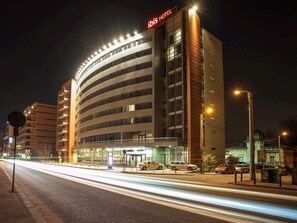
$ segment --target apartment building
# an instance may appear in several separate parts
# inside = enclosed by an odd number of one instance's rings
[[[63,84],[61,89],[58,94],[57,103],[57,136],[56,149],[60,156],[64,162],[75,162],[77,161],[72,159],[72,148],[74,145],[75,118],[75,104],[76,82],[75,78],[70,80]]]
[[[19,135],[17,139],[17,154],[23,157],[36,157],[48,157],[53,156],[55,152],[56,142],[57,111],[57,106],[38,102],[36,102],[24,109],[24,114],[26,118],[26,123],[19,131]]]

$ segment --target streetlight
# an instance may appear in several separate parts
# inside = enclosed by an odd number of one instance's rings
[[[235,95],[239,95],[242,93],[246,93],[247,95],[248,101],[249,119],[249,135],[250,153],[250,180],[254,180],[254,129],[253,110],[253,92],[249,91],[235,90],[234,93]]]
[[[204,174],[204,140],[204,132],[205,118],[205,114],[211,114],[215,111],[214,110],[212,107],[208,107],[204,112],[200,114],[200,149],[201,155],[200,172],[202,174]]]
[[[287,134],[287,132],[283,131],[285,132],[281,132],[278,136],[278,153],[279,161],[279,165],[283,165],[282,164],[281,160],[283,160],[283,156],[281,156],[281,136],[286,136]]]

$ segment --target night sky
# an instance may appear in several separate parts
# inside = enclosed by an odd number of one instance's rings
[[[17,110],[22,112],[26,107],[37,101],[47,103],[56,104],[57,93],[63,83],[73,77],[81,63],[96,50],[103,45],[122,35],[145,29],[148,20],[175,6],[180,7],[191,1],[163,0],[111,0],[107,1],[77,0],[5,0],[1,2],[0,25],[1,29],[0,42],[0,72],[1,76],[0,127],[4,127],[8,113]],[[297,0],[283,0],[279,1],[269,0],[203,0],[195,2],[199,4],[199,12],[204,27],[223,42],[224,56],[226,133],[227,142],[236,142],[246,138],[248,131],[248,115],[246,94],[239,97],[233,96],[232,91],[237,87],[246,90],[255,92],[254,103],[255,127],[265,132],[269,128],[278,130],[278,121],[297,114],[297,77]]]

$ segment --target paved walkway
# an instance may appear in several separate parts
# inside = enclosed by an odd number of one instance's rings
[[[22,193],[17,186],[18,185],[15,185],[13,194],[12,192],[12,185],[11,181],[9,177],[2,168],[1,164],[0,166],[0,222],[3,223],[31,223],[36,222],[33,218],[29,210],[26,206],[22,198],[21,199]]]

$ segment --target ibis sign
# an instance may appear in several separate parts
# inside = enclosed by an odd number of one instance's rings
[[[154,18],[148,21],[148,23],[147,27],[148,29],[153,27],[155,26],[171,15],[174,12],[173,9],[170,9],[168,10],[158,17],[154,17]]]

